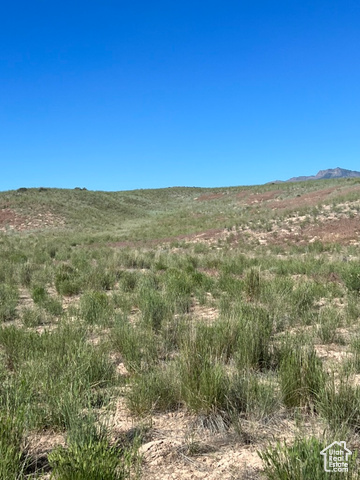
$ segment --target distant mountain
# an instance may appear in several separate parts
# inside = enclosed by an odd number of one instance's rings
[[[347,178],[360,177],[360,172],[344,169],[338,167],[333,169],[321,170],[315,175],[310,176],[306,176],[292,177],[284,182],[298,182],[312,180],[317,180],[337,178]],[[282,181],[278,180],[270,183],[285,183]]]

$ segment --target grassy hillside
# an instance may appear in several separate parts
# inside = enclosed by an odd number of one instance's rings
[[[318,206],[339,204],[357,199],[360,189],[360,179],[344,179],[323,181],[249,187],[235,187],[211,189],[178,187],[165,189],[116,192],[98,192],[78,190],[54,189],[28,189],[24,192],[20,191],[0,192],[0,210],[4,218],[0,218],[0,228],[6,231],[6,225],[11,226],[11,214],[19,216],[19,220],[14,222],[15,230],[38,231],[48,227],[59,230],[63,233],[79,232],[86,233],[105,233],[119,239],[129,239],[133,240],[152,239],[194,233],[214,228],[223,228],[248,225],[249,221],[274,222],[296,213],[300,215],[313,214]]]
[[[355,454],[360,446],[360,265],[359,239],[360,183],[358,178],[289,184],[211,189],[176,188],[122,192],[94,192],[81,190],[33,189],[0,193],[0,479],[52,478],[61,480],[166,479],[326,479],[320,450],[334,441],[345,441],[353,454],[348,473],[332,474],[332,478],[359,479],[359,466]]]

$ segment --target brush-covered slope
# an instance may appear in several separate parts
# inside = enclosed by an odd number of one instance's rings
[[[167,238],[198,234],[211,235],[219,231],[244,229],[247,224],[252,230],[262,231],[267,234],[274,232],[275,225],[286,224],[291,216],[293,223],[322,224],[326,220],[348,220],[349,213],[354,206],[353,217],[360,197],[360,178],[347,178],[306,182],[288,183],[247,187],[209,188],[196,188],[178,187],[162,189],[109,192],[80,190],[35,188],[17,191],[0,192],[0,232],[53,232],[53,234],[78,233],[99,237],[105,236],[115,241],[130,241],[159,240]],[[316,212],[317,218],[313,217]]]

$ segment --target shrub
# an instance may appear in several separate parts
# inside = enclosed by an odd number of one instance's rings
[[[130,441],[123,442],[122,446],[114,444],[111,445],[108,439],[108,433],[105,425],[100,425],[95,415],[91,413],[87,413],[72,418],[67,434],[67,438],[68,448],[61,446],[52,451],[48,456],[49,463],[52,468],[52,474],[51,478],[62,480],[113,480],[124,480],[130,477],[130,471],[137,473],[137,469],[139,457],[137,452],[139,445],[139,436],[137,435]]]
[[[218,286],[221,291],[228,293],[230,297],[236,299],[240,298],[242,292],[244,288],[244,281],[233,276],[229,274],[222,273],[218,281]],[[228,301],[224,304],[229,305]]]
[[[188,338],[185,337],[185,342],[189,342],[189,348],[192,348],[194,352],[204,355],[210,354],[213,357],[226,363],[232,358],[238,347],[239,338],[241,335],[240,329],[241,329],[240,323],[232,318],[228,319],[216,320],[213,324],[209,325],[200,321],[195,327],[193,331],[188,333]]]
[[[161,336],[163,341],[163,347],[166,353],[173,357],[173,352],[179,350],[182,343],[188,332],[190,324],[188,318],[183,316],[177,316],[170,319],[170,320],[163,324],[161,332]]]
[[[86,276],[84,282],[89,289],[100,290],[109,290],[114,287],[116,279],[115,275],[111,272],[105,270],[105,268],[98,267],[89,272],[86,272]]]
[[[39,305],[45,309],[49,314],[58,316],[63,313],[62,303],[55,298],[50,297],[48,293],[44,287],[40,286],[35,286],[32,290],[32,298],[35,304]]]
[[[106,399],[106,387],[112,386],[116,381],[114,366],[110,361],[107,354],[100,347],[88,343],[85,335],[86,331],[81,327],[61,323],[58,328],[50,332],[46,331],[40,335],[34,332],[13,327],[0,329],[0,345],[4,348],[6,365],[15,372],[9,379],[10,383],[4,391],[0,391],[0,405],[2,401],[12,412],[23,408],[27,413],[27,420],[30,427],[64,429],[68,428],[72,418],[77,417],[82,409],[95,399],[98,404],[100,399],[103,404]]]
[[[351,350],[353,354],[353,359],[352,357],[350,361],[349,359],[349,364],[353,367],[357,374],[358,373],[360,372],[360,334],[358,334],[352,339],[351,344]]]
[[[30,332],[22,328],[17,328],[13,325],[0,329],[0,346],[2,346],[4,350],[6,363],[10,370],[17,369],[21,363],[27,356],[31,350],[37,347],[38,334]]]
[[[357,294],[353,293],[352,293],[347,296],[346,315],[347,324],[351,324],[357,321],[357,320],[360,316],[360,303]]]
[[[315,296],[314,285],[309,282],[301,282],[298,286],[294,291],[291,297],[291,300],[293,305],[294,315],[296,316],[300,316],[307,312],[313,305]]]

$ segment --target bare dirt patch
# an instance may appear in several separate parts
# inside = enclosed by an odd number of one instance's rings
[[[296,428],[293,422],[279,416],[267,423],[243,419],[241,426],[243,436],[232,430],[221,430],[215,431],[206,427],[201,417],[192,414],[185,409],[164,413],[159,413],[141,420],[131,415],[126,405],[124,397],[120,397],[117,401],[115,412],[108,424],[112,428],[115,438],[124,436],[129,437],[134,432],[142,429],[146,432],[140,450],[142,458],[142,478],[149,480],[176,480],[189,479],[232,480],[243,478],[255,479],[260,477],[262,463],[256,451],[261,450],[274,435],[278,435],[291,441],[294,437]]]
[[[65,225],[65,221],[62,217],[57,216],[50,212],[38,213],[31,216],[27,215],[23,215],[16,211],[10,208],[4,208],[0,210],[0,231],[6,232],[7,231],[22,231],[49,228],[60,227]]]
[[[64,435],[50,431],[43,431],[45,432],[32,433],[27,436],[26,441],[26,447],[27,453],[32,461],[31,468],[34,472],[38,469],[48,473],[49,469],[47,455],[54,449],[60,446],[64,447],[66,444]],[[50,478],[50,473],[46,474],[41,478]]]
[[[357,191],[358,191],[360,195],[360,187],[354,187],[340,190],[337,186],[328,188],[307,193],[291,198],[281,200],[279,199],[273,202],[269,203],[269,207],[273,209],[289,209],[298,208],[306,206],[313,206],[317,205],[322,202],[327,201],[333,197],[336,198],[332,194],[335,192],[342,195]]]
[[[22,224],[26,219],[15,211],[10,208],[4,208],[0,210],[0,231],[14,230],[18,230]]]
[[[154,416],[152,420],[151,440],[140,447],[140,451],[143,456],[143,472],[147,479],[152,480],[159,479],[176,480],[189,479],[232,480],[238,477],[240,471],[246,468],[254,471],[261,468],[261,462],[253,446],[245,445],[236,440],[232,435],[219,433],[215,434],[199,426],[197,419],[184,411],[178,411]]]
[[[353,244],[354,245],[358,244],[360,239],[360,218],[357,214],[351,218],[344,215],[339,215],[335,217],[328,218],[323,216],[318,216],[318,223],[301,226],[301,218],[292,218],[291,222],[284,220],[281,225],[273,224],[271,232],[263,231],[254,231],[249,227],[243,230],[249,236],[256,239],[261,244],[270,245],[297,244],[301,245],[306,244],[310,244],[319,241],[323,243],[339,243],[345,245]]]
[[[250,194],[247,198],[246,204],[251,205],[259,203],[267,202],[268,201],[279,197],[283,192],[280,190],[275,190],[277,191],[273,191],[262,193]]]
[[[358,216],[351,218],[343,218],[335,220],[331,220],[318,225],[310,225],[304,229],[303,234],[313,238],[315,237],[324,242],[339,242],[343,244],[348,243],[353,240],[358,241],[360,237],[360,220]]]
[[[191,307],[190,312],[195,318],[201,320],[205,320],[211,323],[219,317],[219,311],[217,308],[198,304],[198,302],[197,302]]]

